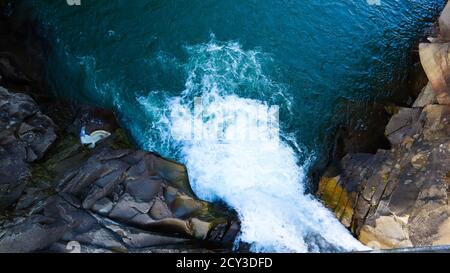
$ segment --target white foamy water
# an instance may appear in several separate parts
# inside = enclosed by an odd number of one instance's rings
[[[273,94],[285,99],[280,86],[273,83],[263,75],[256,51],[245,51],[236,43],[221,44],[213,40],[207,44],[187,48],[191,58],[185,68],[189,73],[182,96],[167,99],[166,106],[167,111],[163,114],[153,106],[151,98],[139,98],[140,103],[155,121],[152,127],[169,128],[158,131],[163,143],[171,142],[187,166],[192,187],[200,198],[211,201],[222,200],[237,211],[241,221],[242,229],[238,240],[251,244],[251,251],[264,252],[308,252],[331,251],[350,251],[364,248],[339,222],[330,211],[312,196],[305,193],[305,172],[308,163],[299,164],[297,156],[300,151],[291,147],[281,138],[274,136],[277,131],[273,126],[260,126],[271,122],[271,115],[263,115],[270,112],[271,107],[263,98],[273,98]],[[199,97],[203,112],[200,118],[193,113],[194,97]],[[258,99],[244,98],[241,93],[248,93],[248,89],[261,93]],[[289,108],[285,102],[280,111],[288,111]],[[158,149],[152,141],[147,148]]]

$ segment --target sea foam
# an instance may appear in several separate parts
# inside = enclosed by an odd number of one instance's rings
[[[305,252],[348,251],[365,249],[339,222],[334,215],[310,194],[305,193],[306,172],[309,161],[299,162],[298,154],[303,152],[298,144],[288,144],[283,134],[270,114],[272,107],[269,103],[278,102],[273,96],[284,99],[279,100],[281,111],[289,111],[289,104],[283,100],[289,97],[283,94],[283,87],[274,83],[264,75],[260,59],[263,55],[255,51],[246,51],[236,42],[220,43],[212,39],[209,43],[188,47],[189,61],[184,67],[187,73],[186,88],[179,97],[166,98],[164,114],[152,105],[151,98],[138,98],[140,103],[158,126],[151,127],[166,128],[159,131],[159,136],[165,144],[169,143],[176,151],[180,160],[186,164],[193,189],[200,198],[211,201],[221,200],[236,210],[241,221],[241,233],[237,241],[250,244],[252,252]],[[147,148],[157,149],[152,141]],[[257,97],[245,97],[245,94],[259,95]],[[201,108],[200,117],[198,112],[196,106]]]

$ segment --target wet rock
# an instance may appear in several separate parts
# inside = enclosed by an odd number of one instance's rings
[[[97,213],[103,215],[108,215],[112,209],[114,204],[113,203],[109,198],[102,198],[98,200],[97,200],[95,204],[93,205],[92,210]]]
[[[209,232],[210,232],[212,223],[200,220],[196,218],[192,218],[189,222],[190,229],[192,230],[192,236],[196,238],[202,240],[206,239]]]
[[[123,246],[128,252],[129,244],[141,244],[151,248],[151,242],[157,243],[182,242],[190,240],[212,241],[230,246],[239,231],[239,223],[235,217],[225,212],[221,212],[211,205],[196,198],[193,194],[187,181],[187,175],[185,167],[175,162],[164,159],[151,153],[121,149],[117,150],[112,148],[111,139],[102,143],[92,150],[88,150],[86,156],[74,161],[72,156],[66,157],[55,155],[49,157],[64,158],[55,162],[51,158],[49,166],[53,170],[66,170],[57,175],[56,191],[73,208],[95,214],[98,221],[112,221],[123,229],[133,228],[140,231],[131,242],[124,235],[120,235]],[[63,239],[67,241],[82,239],[81,245],[88,246],[91,252],[94,244],[87,244],[96,236],[107,238],[108,233],[97,228],[88,227],[82,230],[71,230],[71,236],[65,235]],[[100,250],[112,250],[117,251],[118,245],[113,248],[114,243],[110,241],[110,245],[95,244]],[[60,168],[59,165],[66,165],[65,160],[72,162],[72,169]],[[75,218],[67,222],[77,222],[77,218],[66,212],[63,215]],[[210,237],[213,231],[223,234],[220,236]],[[58,148],[58,152],[66,154],[66,150]],[[85,234],[77,238],[75,234]],[[84,149],[79,145],[77,149]]]
[[[163,180],[161,179],[152,178],[146,179],[140,178],[131,180],[126,183],[126,191],[132,196],[136,199],[145,202],[149,202],[154,199],[155,195],[162,192]]]
[[[178,194],[174,201],[171,204],[171,209],[174,215],[178,218],[184,218],[188,217],[198,211],[202,209],[202,207],[206,204],[202,204],[202,203],[187,195],[183,194]]]
[[[21,197],[17,203],[15,207],[15,208],[19,210],[23,210],[31,207],[37,203],[42,201],[46,199],[48,197],[47,193],[41,188],[33,187],[29,187],[24,190],[24,191]]]
[[[31,252],[35,251],[64,252],[78,251],[83,252],[173,252],[178,250],[186,252],[211,251],[201,246],[205,242],[214,242],[214,248],[231,249],[232,244],[239,231],[239,223],[235,215],[229,211],[198,199],[190,187],[185,166],[152,153],[131,149],[122,129],[115,129],[110,137],[98,143],[94,149],[89,149],[80,144],[76,129],[72,135],[70,130],[60,131],[63,136],[56,142],[55,126],[50,118],[42,114],[32,99],[28,95],[10,93],[6,90],[0,89],[0,125],[3,129],[0,133],[0,173],[0,204],[2,208],[9,207],[13,215],[23,215],[24,217],[12,217],[0,222],[0,252]]]
[[[17,253],[30,252],[42,250],[49,246],[61,238],[67,229],[67,224],[63,221],[39,215],[30,217],[19,223],[3,226],[2,230],[0,233],[0,252],[5,253],[10,253],[12,252]]]
[[[28,95],[16,93],[12,93],[0,86],[0,159],[1,163],[0,168],[0,212],[16,201],[20,196],[31,176],[31,170],[29,164],[42,158],[46,152],[56,140],[55,126],[51,120],[40,112],[38,107],[34,101]]]
[[[150,204],[146,203],[140,203],[136,202],[132,197],[128,195],[124,195],[114,206],[112,210],[109,215],[112,218],[125,223],[132,222],[132,219],[139,214],[143,214],[147,212],[150,208]]]
[[[153,200],[153,204],[149,212],[151,217],[156,220],[160,220],[162,219],[174,217],[168,206],[165,202],[158,198],[156,198]]]
[[[215,222],[220,223],[220,215],[210,218],[214,210],[210,205],[195,198],[187,182],[187,176],[185,167],[175,162],[166,160],[150,153],[110,149],[106,143],[93,150],[91,156],[83,160],[79,167],[71,170],[64,174],[58,184],[57,191],[61,194],[72,195],[82,200],[82,208],[106,215],[110,218],[126,225],[137,226],[150,231],[163,232],[167,231],[194,238],[206,238],[207,233],[215,226]],[[227,218],[223,218],[222,222],[227,222]]]

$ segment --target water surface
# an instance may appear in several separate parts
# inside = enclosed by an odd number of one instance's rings
[[[42,25],[42,31],[51,42],[48,70],[48,81],[56,94],[113,108],[118,112],[122,123],[141,147],[184,162],[187,166],[194,190],[201,198],[212,201],[220,199],[236,209],[242,222],[242,233],[239,239],[252,245],[252,250],[290,252],[345,251],[362,247],[316,199],[307,193],[308,180],[305,174],[313,161],[324,156],[329,144],[324,140],[345,115],[343,111],[350,104],[359,105],[378,98],[389,97],[393,91],[385,87],[392,82],[402,82],[409,60],[409,50],[443,5],[444,1],[417,0],[413,1],[381,0],[381,5],[370,5],[364,0],[189,0],[83,1],[80,7],[69,7],[64,0],[31,0],[22,2],[21,10],[30,9]],[[176,138],[180,135],[192,136],[193,132],[186,115],[193,114],[195,98],[199,98],[205,114],[200,120],[202,137]],[[254,114],[259,111],[271,113],[279,106],[279,142],[273,135],[274,130],[262,130],[258,125],[267,123],[271,117]],[[240,131],[251,132],[244,137],[226,138]],[[210,124],[225,124],[217,137],[217,129]]]

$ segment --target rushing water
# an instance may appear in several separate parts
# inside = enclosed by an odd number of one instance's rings
[[[301,252],[314,251],[343,251],[363,248],[319,201],[307,193],[308,181],[305,175],[310,165],[326,151],[328,143],[324,140],[342,116],[343,106],[349,103],[362,104],[377,97],[389,96],[391,91],[383,87],[394,81],[401,82],[411,46],[443,5],[443,0],[381,0],[379,5],[370,4],[378,1],[354,0],[158,0],[107,1],[81,0],[81,6],[68,6],[64,0],[23,0],[21,11],[30,10],[39,19],[44,34],[51,42],[47,80],[56,94],[88,101],[116,109],[123,124],[141,147],[184,162],[187,166],[194,190],[202,199],[223,201],[236,209],[242,222],[242,233],[239,240],[251,244],[253,251]],[[196,117],[195,107],[202,107],[202,117]],[[278,114],[280,123],[275,122]]]

